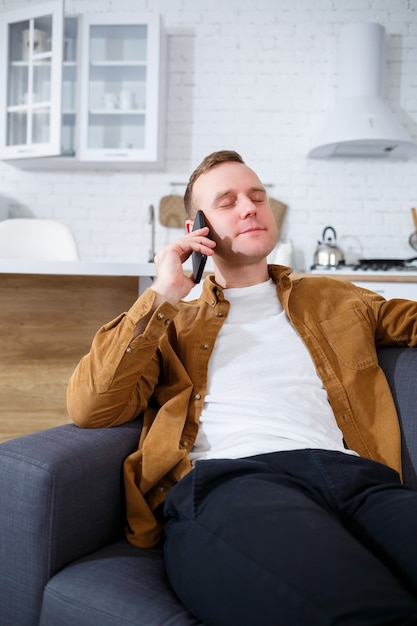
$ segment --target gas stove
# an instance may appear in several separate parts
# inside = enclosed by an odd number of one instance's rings
[[[344,261],[335,266],[327,266],[313,265],[311,268],[312,271],[319,272],[325,271],[350,273],[355,272],[392,272],[396,273],[409,272],[417,272],[417,257],[406,258],[408,259],[390,258],[359,259],[356,264],[346,265]]]
[[[354,267],[354,271],[389,271],[402,272],[417,271],[417,265],[412,263],[411,259],[407,260],[395,259],[362,259]]]
[[[361,262],[354,265],[341,264],[335,267],[317,266],[313,266],[310,271],[311,275],[324,275],[331,276],[350,281],[359,286],[378,293],[387,299],[394,298],[405,298],[417,300],[417,264],[412,264],[406,261],[403,265],[393,265],[377,263],[365,263]]]
[[[389,276],[400,275],[417,275],[417,264],[408,263],[402,264],[394,264],[380,260],[371,260],[367,261],[363,260],[356,264],[350,265],[341,264],[337,266],[323,266],[313,265],[311,268],[311,273],[320,274],[347,274],[351,275],[355,273],[370,275],[385,275]]]
[[[338,265],[337,267],[313,266],[310,271],[310,275],[324,275],[351,281],[354,284],[376,292],[388,299],[393,298],[408,298],[411,300],[417,300],[417,265],[406,264],[393,266],[357,263],[356,265]]]

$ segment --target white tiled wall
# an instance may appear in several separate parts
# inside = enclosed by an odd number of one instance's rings
[[[387,100],[414,140],[417,140],[417,0],[239,0],[67,0],[67,13],[93,12],[160,11],[168,37],[168,81],[165,130],[166,160],[164,171],[151,173],[106,171],[40,172],[22,171],[7,163],[0,163],[0,208],[5,205],[12,215],[25,214],[58,219],[73,228],[84,261],[147,261],[150,245],[149,204],[158,209],[159,198],[174,191],[182,193],[184,188],[170,185],[185,182],[191,171],[208,152],[225,148],[236,149],[271,187],[270,194],[290,205],[282,234],[294,242],[297,270],[311,266],[315,247],[325,225],[335,226],[340,244],[348,252],[359,247],[363,256],[413,256],[407,241],[413,227],[410,207],[417,205],[417,159],[406,162],[367,160],[311,161],[305,156],[325,112],[332,105],[337,85],[335,58],[339,27],[346,22],[379,22],[387,28]],[[156,225],[156,249],[181,232]],[[0,12],[31,4],[28,0],[0,0]]]

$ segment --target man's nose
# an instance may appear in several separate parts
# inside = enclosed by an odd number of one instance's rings
[[[249,197],[246,196],[242,198],[241,203],[241,214],[244,218],[251,215],[256,214],[256,206],[253,202]]]

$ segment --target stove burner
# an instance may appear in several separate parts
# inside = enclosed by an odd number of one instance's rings
[[[417,265],[410,265],[400,262],[396,260],[384,260],[363,260],[359,261],[357,265],[353,266],[353,271],[396,271],[400,272],[415,271],[417,270]]]
[[[417,261],[417,257],[407,258],[409,259],[387,258],[361,259],[358,260],[358,265],[354,268],[360,270],[386,271],[390,270],[397,271],[403,271],[416,270],[417,268],[415,265],[411,265],[412,261]]]
[[[378,259],[366,260],[360,259],[357,264],[347,265],[343,264],[339,264],[336,266],[330,266],[312,265],[310,269],[315,272],[332,273],[345,272],[343,273],[356,272],[393,272],[403,273],[410,272],[417,273],[417,264],[411,264],[405,261],[402,265],[400,260],[386,260]]]
[[[399,270],[403,270],[406,268],[402,265],[392,264],[388,262],[380,261],[363,261],[354,266],[354,271],[378,271]]]

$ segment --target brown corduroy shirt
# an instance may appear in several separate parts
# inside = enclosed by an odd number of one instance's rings
[[[82,359],[70,380],[68,391],[68,408],[73,421],[81,427],[93,428],[115,426],[133,419],[143,412],[143,425],[137,450],[126,459],[124,469],[128,524],[127,537],[135,546],[150,547],[156,545],[161,537],[162,525],[154,515],[155,509],[164,501],[167,491],[192,469],[188,454],[194,443],[206,390],[208,364],[217,335],[228,313],[230,305],[212,277],[207,277],[199,300],[180,302],[176,307],[164,302],[154,313],[143,334],[132,340],[135,324],[150,311],[155,295],[151,289],[146,290],[128,311],[100,329],[94,339],[90,352]],[[417,347],[417,302],[402,300],[386,300],[378,295],[338,279],[315,277],[291,278],[289,269],[281,266],[269,266],[269,272],[277,287],[277,294],[290,320],[307,347],[327,393],[338,424],[342,431],[347,447],[366,457],[379,461],[401,471],[400,434],[396,411],[386,379],[377,362],[376,346],[397,345]]]

